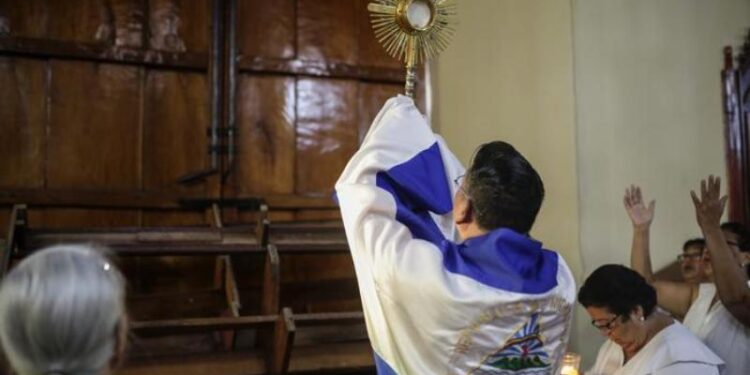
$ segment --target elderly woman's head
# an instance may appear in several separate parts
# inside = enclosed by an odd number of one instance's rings
[[[655,311],[656,303],[656,290],[640,275],[631,269],[618,265],[604,265],[593,272],[585,281],[579,292],[578,298],[580,303],[585,307],[592,320],[594,326],[620,346],[627,352],[637,352],[648,340],[648,326],[644,322]]]
[[[11,364],[19,375],[61,374],[68,375],[99,375],[107,372],[123,348],[125,327],[124,284],[123,278],[119,272],[100,251],[85,245],[51,247],[37,252],[24,260],[7,275],[0,286],[0,342]]]

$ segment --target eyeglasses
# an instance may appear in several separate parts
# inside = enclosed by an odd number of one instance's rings
[[[456,177],[453,181],[454,183],[456,188],[462,192],[468,199],[471,199],[470,196],[463,186],[463,183],[465,178],[465,174],[463,174]]]
[[[677,260],[681,262],[686,261],[700,260],[703,256],[703,252],[700,253],[696,253],[680,254],[677,256]]]
[[[601,332],[605,334],[607,334],[613,330],[615,328],[616,328],[615,324],[617,320],[622,316],[618,314],[605,323],[601,324],[597,323],[597,321],[592,319],[591,324]]]
[[[465,178],[465,174],[462,174],[455,178],[453,181],[456,187],[461,187],[464,179]]]
[[[463,174],[455,178],[453,181],[457,190],[460,190],[462,193],[467,199],[467,200],[471,201],[473,200],[471,196],[466,190],[464,187],[464,181],[466,176],[467,175]],[[472,205],[473,210],[478,214],[481,214],[481,212],[476,205]]]

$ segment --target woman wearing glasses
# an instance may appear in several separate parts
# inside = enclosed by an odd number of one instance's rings
[[[723,361],[682,325],[656,309],[656,291],[636,272],[620,265],[606,265],[599,268],[588,277],[579,291],[578,300],[586,309],[592,320],[592,324],[609,339],[601,346],[594,367],[585,375],[684,375],[688,374],[717,375],[721,374],[724,366]]]

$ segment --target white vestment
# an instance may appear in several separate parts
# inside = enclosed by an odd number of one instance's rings
[[[699,286],[698,296],[689,309],[684,320],[684,325],[694,333],[715,353],[726,362],[726,375],[750,375],[750,330],[733,317],[719,300],[711,307],[712,302],[716,294],[716,286],[712,283],[704,283]]]
[[[357,276],[369,336],[379,374],[424,375],[461,374],[556,374],[562,356],[566,350],[575,298],[574,278],[561,256],[529,237],[504,228],[460,243],[455,243],[455,229],[452,217],[452,200],[457,188],[452,181],[464,173],[464,169],[439,137],[434,134],[409,97],[399,96],[389,100],[374,121],[359,151],[352,157],[336,185],[336,192]]]
[[[723,375],[723,361],[712,352],[693,334],[678,322],[675,322],[658,333],[631,358],[628,362],[624,364],[624,354],[620,346],[611,340],[607,340],[600,349],[595,364],[591,370],[584,372],[588,375]]]

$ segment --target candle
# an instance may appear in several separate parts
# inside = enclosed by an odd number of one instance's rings
[[[575,353],[566,353],[562,360],[562,364],[560,372],[560,375],[579,375],[579,369],[581,358],[579,354]]]

